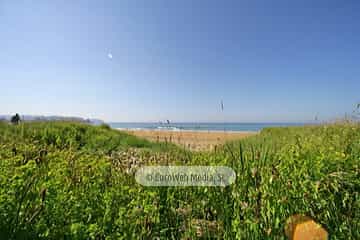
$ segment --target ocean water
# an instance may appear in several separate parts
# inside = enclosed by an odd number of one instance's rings
[[[303,123],[189,123],[191,122],[183,123],[169,123],[171,124],[163,123],[150,123],[120,122],[114,122],[108,124],[113,128],[118,129],[141,130],[168,130],[179,131],[183,130],[214,131],[259,131],[264,128],[269,127],[277,127],[296,126],[300,126],[305,124]]]

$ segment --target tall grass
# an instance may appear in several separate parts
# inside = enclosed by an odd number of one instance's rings
[[[83,239],[150,239],[156,237],[164,239],[208,239],[285,239],[284,226],[286,219],[293,214],[302,213],[312,217],[327,229],[332,239],[360,239],[360,218],[360,174],[359,170],[360,150],[360,125],[352,123],[315,126],[265,129],[258,135],[239,141],[228,143],[216,152],[193,152],[185,151],[171,144],[152,143],[121,132],[102,127],[92,127],[81,123],[23,123],[17,126],[0,123],[0,238],[56,239],[60,238]],[[137,184],[132,176],[135,168],[148,164],[226,165],[233,168],[237,175],[236,183],[227,187],[144,187]]]

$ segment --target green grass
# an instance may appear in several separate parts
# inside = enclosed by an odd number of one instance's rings
[[[360,153],[360,125],[350,123],[332,125],[265,129],[258,135],[236,142],[230,142],[217,152],[194,153],[182,150],[173,145],[152,143],[118,131],[109,129],[105,126],[95,127],[82,124],[59,122],[21,124],[16,126],[0,123],[0,239],[56,239],[60,238],[83,239],[148,239],[154,237],[165,239],[193,238],[244,239],[285,239],[284,228],[286,219],[293,214],[301,213],[312,217],[327,229],[332,239],[360,239],[360,173],[359,169]],[[132,170],[141,165],[168,163],[194,165],[224,165],[232,167],[237,174],[236,183],[228,187],[143,187],[135,183]]]

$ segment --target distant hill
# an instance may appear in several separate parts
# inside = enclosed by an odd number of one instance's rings
[[[52,116],[32,115],[20,115],[22,121],[69,121],[80,122],[89,123],[95,125],[99,125],[103,123],[105,122],[99,119],[89,118],[74,117],[56,116]],[[12,115],[0,115],[0,121],[10,121]]]

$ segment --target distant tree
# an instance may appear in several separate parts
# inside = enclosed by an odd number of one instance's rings
[[[17,112],[15,115],[11,117],[11,120],[10,120],[12,124],[16,124],[15,125],[19,123],[21,119],[20,120],[20,116]]]

